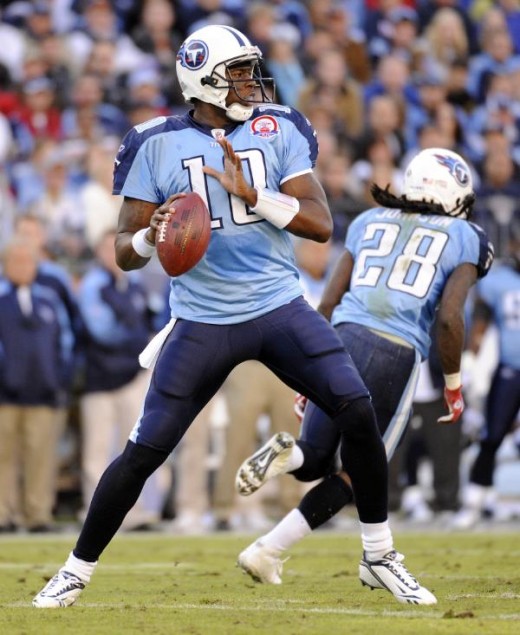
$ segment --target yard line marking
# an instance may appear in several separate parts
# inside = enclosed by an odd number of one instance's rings
[[[269,606],[262,607],[257,605],[237,606],[226,604],[201,604],[187,603],[173,604],[153,604],[153,610],[187,610],[253,612],[293,612],[330,615],[344,615],[378,617],[406,617],[418,619],[444,619],[445,611],[441,610],[428,610],[416,608],[415,610],[389,610],[385,609],[378,611],[371,609],[327,607],[315,607],[311,608],[304,606],[273,606],[271,602]],[[128,603],[81,603],[75,608],[104,609],[120,609],[128,607]],[[510,614],[488,615],[478,612],[478,620],[511,621],[520,620],[520,614]],[[30,608],[31,604],[18,602],[2,605],[6,608]],[[139,608],[140,604],[136,604],[134,608]]]

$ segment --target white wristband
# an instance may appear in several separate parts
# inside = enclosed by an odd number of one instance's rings
[[[285,228],[292,220],[300,210],[300,203],[295,197],[289,196],[282,193],[255,186],[257,193],[257,202],[255,206],[249,209],[257,214],[267,220],[279,229]]]
[[[156,249],[155,245],[151,244],[145,237],[146,233],[147,233],[149,228],[143,228],[135,233],[132,238],[132,246],[135,252],[140,256],[144,258],[149,258],[155,253]]]
[[[458,373],[448,374],[449,375],[444,374],[444,379],[446,387],[450,390],[456,390],[460,388],[462,384],[461,373],[457,372]]]

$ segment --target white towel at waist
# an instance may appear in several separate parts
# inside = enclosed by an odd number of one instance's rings
[[[139,356],[139,363],[144,368],[151,368],[155,363],[162,347],[165,341],[175,325],[176,319],[172,318],[152,339],[141,353]]]

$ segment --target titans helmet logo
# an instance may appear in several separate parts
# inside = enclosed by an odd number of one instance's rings
[[[198,40],[194,40],[190,42],[183,44],[177,54],[177,59],[182,66],[191,70],[198,70],[205,64],[208,58],[208,48],[205,42]]]
[[[464,165],[458,160],[448,155],[434,154],[435,157],[441,166],[446,167],[454,178],[462,187],[466,187],[470,182],[470,175],[465,165]]]

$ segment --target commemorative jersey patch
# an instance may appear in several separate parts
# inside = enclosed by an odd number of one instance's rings
[[[250,122],[250,133],[254,136],[266,139],[273,139],[278,135],[280,131],[278,123],[276,119],[270,115],[263,115],[255,118]]]

